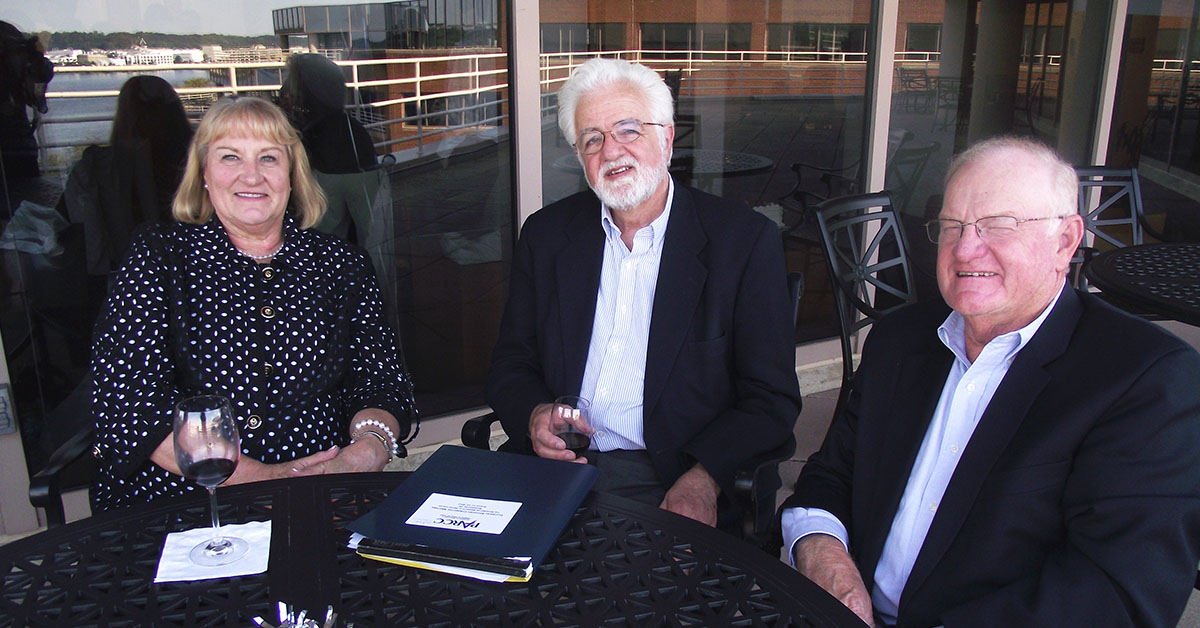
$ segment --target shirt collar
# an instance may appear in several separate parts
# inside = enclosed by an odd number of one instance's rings
[[[1033,337],[1057,303],[1062,293],[1061,288],[1052,300],[1034,320],[1020,329],[997,336],[985,346],[984,350],[994,346],[1004,348],[1003,357],[1009,364],[1015,356]],[[965,342],[965,319],[956,311],[952,311],[937,331],[939,339],[963,363],[968,365],[972,362],[967,357]]]
[[[650,228],[652,239],[652,248],[660,249],[663,242],[670,213],[673,202],[674,186],[673,178],[668,175],[668,194],[665,200],[665,206],[662,213],[643,229]],[[620,231],[613,220],[611,210],[601,201],[602,208],[601,219],[608,240],[619,240],[621,236]]]

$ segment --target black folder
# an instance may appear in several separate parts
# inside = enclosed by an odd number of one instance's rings
[[[595,481],[598,471],[594,466],[549,460],[536,457],[446,445],[438,449],[376,508],[347,526],[352,531],[363,535],[356,551],[364,556],[413,566],[417,563],[472,569],[506,575],[516,580],[525,580],[553,546]],[[459,497],[521,503],[516,512],[500,534],[488,534],[470,530],[409,525],[405,522],[435,493]]]

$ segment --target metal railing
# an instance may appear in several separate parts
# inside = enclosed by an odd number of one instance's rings
[[[413,148],[419,153],[429,141],[470,133],[481,128],[507,127],[508,111],[506,53],[490,52],[440,56],[334,61],[347,69],[347,85],[353,95],[348,110],[375,133],[377,149],[388,152]],[[543,114],[553,116],[554,93],[575,67],[594,56],[617,57],[638,61],[662,72],[680,72],[684,92],[693,97],[715,96],[852,94],[864,90],[867,53],[808,51],[703,51],[626,50],[611,52],[577,52],[543,53],[539,56]],[[223,95],[255,93],[270,96],[277,93],[281,84],[252,82],[246,78],[263,76],[263,70],[283,72],[283,61],[251,63],[213,63],[107,67],[63,66],[55,69],[59,74],[125,73],[136,74],[178,70],[207,70],[215,85],[175,88],[186,101],[211,101]],[[109,114],[42,117],[39,138],[43,149],[76,147],[80,144],[49,141],[44,132],[47,126],[112,120]],[[45,94],[49,100],[118,96],[119,90],[58,91],[52,89]],[[937,64],[938,52],[897,52],[899,64]],[[1179,72],[1183,61],[1163,59],[1155,61],[1155,74]],[[1058,65],[1058,55],[1043,58],[1039,56],[1032,61]]]

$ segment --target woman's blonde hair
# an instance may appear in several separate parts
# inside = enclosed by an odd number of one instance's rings
[[[214,209],[204,185],[204,167],[210,146],[220,138],[234,136],[260,139],[285,147],[291,166],[289,175],[291,190],[288,206],[303,230],[318,223],[326,210],[326,197],[311,172],[308,158],[300,137],[281,110],[276,106],[262,99],[253,97],[226,97],[217,102],[206,114],[200,123],[190,145],[185,172],[173,202],[172,213],[177,221],[203,225],[213,216]]]

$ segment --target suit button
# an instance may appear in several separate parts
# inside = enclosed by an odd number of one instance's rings
[[[275,372],[275,368],[272,364],[266,363],[261,364],[261,371],[262,375],[267,376],[271,376]]]
[[[272,267],[268,266],[262,267],[262,274],[265,280],[269,280],[273,279],[275,273]]]
[[[250,415],[246,420],[246,424],[249,429],[253,430],[259,428],[262,424],[262,418],[258,415]]]
[[[269,306],[263,306],[260,310],[260,314],[267,319],[271,319],[275,317],[276,311],[273,307]]]

